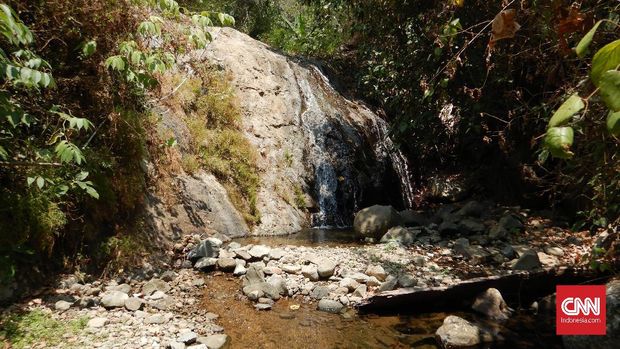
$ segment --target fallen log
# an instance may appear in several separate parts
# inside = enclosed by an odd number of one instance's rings
[[[528,306],[533,301],[546,295],[554,293],[556,285],[584,284],[592,281],[597,284],[603,284],[610,276],[597,274],[588,269],[580,269],[569,267],[562,267],[532,272],[516,271],[505,274],[468,279],[449,286],[421,288],[404,288],[383,292],[367,299],[357,306],[360,313],[401,314],[460,309],[469,308],[477,295],[489,288],[495,288],[499,290],[509,305],[513,307],[519,307]]]

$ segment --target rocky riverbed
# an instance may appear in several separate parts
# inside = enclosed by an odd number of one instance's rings
[[[63,334],[60,343],[40,343],[32,347],[79,348],[204,348],[247,347],[248,333],[257,328],[277,328],[252,323],[270,320],[274,324],[294,318],[303,327],[325,326],[351,332],[350,341],[339,341],[337,332],[329,336],[343,347],[380,347],[413,342],[404,340],[394,326],[401,326],[402,319],[394,320],[390,328],[356,316],[354,308],[375,296],[396,289],[416,291],[440,287],[449,287],[478,276],[500,276],[582,264],[593,246],[604,244],[614,237],[574,233],[559,227],[551,219],[525,211],[505,208],[486,208],[476,201],[461,205],[438,209],[432,216],[410,211],[398,213],[397,226],[374,225],[386,230],[374,236],[380,243],[366,242],[304,246],[298,241],[294,244],[268,244],[271,240],[234,241],[223,237],[207,237],[197,234],[184,236],[175,244],[170,265],[162,263],[159,268],[145,267],[133,273],[123,273],[113,279],[98,279],[80,274],[64,276],[57,285],[4,310],[1,319],[8,319],[12,315],[37,310],[60,322],[81,321],[83,330]],[[439,346],[463,346],[472,341],[500,341],[515,337],[512,328],[485,325],[485,321],[505,321],[515,314],[496,289],[480,289],[478,299],[469,300],[474,312],[488,320],[480,321],[470,316],[431,316],[435,325],[420,341],[435,338]],[[518,304],[528,315],[538,312],[538,304]],[[277,348],[277,341],[265,340],[256,347]],[[313,348],[312,344],[299,340],[293,347]],[[374,328],[372,335],[362,337],[360,328]],[[347,325],[341,321],[354,321]]]

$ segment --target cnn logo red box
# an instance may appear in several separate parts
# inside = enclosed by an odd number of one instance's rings
[[[572,286],[564,285],[558,285],[556,288],[556,335],[606,335],[606,289],[605,285]]]

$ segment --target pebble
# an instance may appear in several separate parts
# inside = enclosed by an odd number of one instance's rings
[[[97,317],[90,319],[87,323],[87,327],[92,328],[101,328],[105,326],[108,321],[108,319],[104,317]]]

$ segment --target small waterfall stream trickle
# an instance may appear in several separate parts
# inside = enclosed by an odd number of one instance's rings
[[[407,159],[399,148],[395,146],[388,133],[388,126],[386,121],[378,117],[373,125],[377,134],[378,140],[375,148],[377,152],[383,151],[389,156],[391,164],[398,177],[400,186],[403,203],[406,208],[412,208],[414,205],[414,190],[411,173],[409,169],[409,163]]]
[[[398,177],[403,203],[407,208],[414,206],[413,187],[408,163],[402,152],[395,147],[388,134],[387,122],[369,110],[345,99],[346,106],[333,102],[344,98],[332,88],[327,77],[317,67],[313,67],[309,76],[297,76],[297,81],[302,101],[302,107],[298,117],[307,141],[306,158],[314,173],[314,185],[318,211],[312,215],[312,226],[317,227],[343,227],[351,224],[350,220],[352,215],[359,207],[357,174],[353,162],[361,153],[362,144],[370,145],[375,162],[391,166]],[[360,117],[344,111],[354,105],[357,111],[367,122],[355,128],[343,122],[344,119]],[[383,173],[376,173],[378,177]]]

